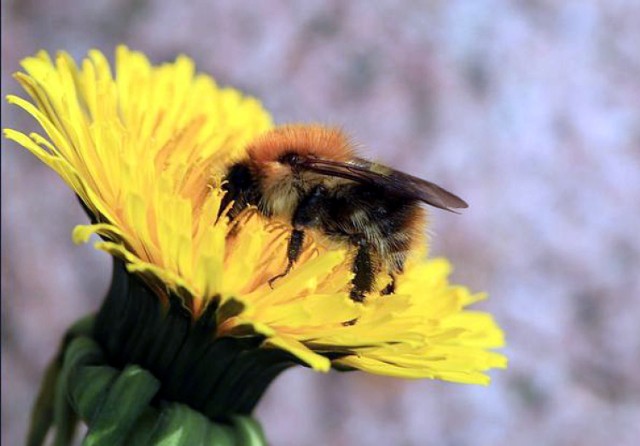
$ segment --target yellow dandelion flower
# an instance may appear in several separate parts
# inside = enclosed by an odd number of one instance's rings
[[[23,146],[56,171],[75,192],[91,216],[92,224],[75,227],[73,239],[85,243],[93,233],[102,237],[94,246],[113,255],[122,286],[142,289],[165,306],[181,307],[193,323],[207,317],[211,324],[202,323],[208,339],[242,343],[242,350],[274,354],[272,375],[261,377],[263,389],[278,372],[278,361],[296,362],[324,372],[333,367],[408,378],[435,378],[465,383],[488,384],[487,369],[505,367],[505,357],[489,350],[503,345],[503,334],[490,315],[466,309],[485,296],[448,282],[451,267],[445,259],[424,260],[418,251],[409,262],[393,295],[371,295],[362,303],[348,298],[352,276],[349,250],[343,247],[330,249],[313,241],[306,243],[303,254],[291,272],[270,287],[269,280],[285,268],[288,229],[282,222],[272,221],[249,209],[234,221],[218,217],[224,193],[221,186],[226,165],[242,156],[251,141],[272,127],[272,119],[257,100],[230,88],[221,88],[208,76],[196,74],[193,62],[182,55],[173,63],[153,66],[144,55],[119,46],[115,55],[115,74],[103,54],[92,50],[79,67],[67,53],[59,53],[54,61],[44,51],[21,62],[25,72],[14,75],[32,100],[8,95],[8,100],[38,120],[45,134],[27,134],[5,128],[5,136]],[[134,299],[138,294],[132,291],[126,295]]]

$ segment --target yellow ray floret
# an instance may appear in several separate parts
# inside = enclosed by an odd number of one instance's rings
[[[445,259],[422,261],[417,254],[400,279],[395,295],[370,297],[362,304],[349,299],[351,253],[344,249],[328,249],[310,240],[295,268],[271,288],[267,281],[284,270],[287,228],[282,222],[269,221],[249,209],[231,224],[226,217],[219,218],[222,194],[220,177],[229,161],[240,157],[251,140],[273,126],[271,118],[258,101],[229,88],[221,88],[210,77],[195,73],[194,62],[182,55],[173,62],[154,67],[143,54],[119,46],[115,53],[115,74],[103,53],[93,50],[79,67],[67,53],[59,53],[53,61],[45,51],[22,61],[24,72],[14,75],[32,101],[13,96],[6,98],[36,119],[45,133],[29,135],[5,128],[5,136],[23,146],[58,173],[77,194],[95,220],[89,225],[78,226],[72,235],[76,242],[86,242],[94,232],[102,237],[96,247],[125,260],[128,270],[141,276],[161,297],[172,292],[181,297],[197,318],[210,299],[241,302],[241,312],[225,316],[219,323],[217,336],[233,336],[253,332],[265,337],[263,348],[285,349],[316,370],[327,371],[332,365],[399,377],[431,378],[487,384],[486,370],[507,365],[504,357],[487,349],[503,346],[502,332],[489,315],[464,309],[484,296],[448,283],[449,265]]]

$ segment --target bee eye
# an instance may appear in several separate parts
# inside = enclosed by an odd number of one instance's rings
[[[278,162],[282,164],[295,165],[299,162],[300,158],[297,154],[292,152],[289,152],[282,155],[278,158]]]

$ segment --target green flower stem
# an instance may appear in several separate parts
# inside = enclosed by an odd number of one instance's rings
[[[94,318],[90,317],[78,322],[69,330],[63,341],[60,351],[48,369],[32,416],[32,423],[27,442],[27,446],[39,446],[43,444],[48,431],[53,426],[56,430],[54,445],[65,446],[71,444],[78,419],[83,420],[89,428],[82,444],[87,446],[140,445],[185,446],[200,445],[225,446],[262,446],[266,444],[260,425],[249,416],[230,416],[230,423],[215,423],[202,414],[183,404],[158,400],[160,381],[146,370],[136,365],[126,365],[121,370],[107,365],[103,351],[92,337]]]

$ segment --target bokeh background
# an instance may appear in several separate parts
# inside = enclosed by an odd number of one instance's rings
[[[491,298],[478,308],[492,312],[507,333],[510,368],[493,373],[489,388],[428,381],[404,381],[355,373],[319,375],[302,368],[285,372],[268,391],[257,412],[273,445],[640,445],[640,59],[640,2],[567,0],[331,1],[2,0],[2,96],[20,91],[9,75],[19,68],[18,61],[42,48],[55,52],[63,48],[79,59],[93,46],[110,55],[121,41],[162,63],[184,52],[195,59],[200,70],[260,98],[279,122],[317,121],[342,125],[365,146],[370,157],[441,184],[462,195],[472,206],[460,216],[434,211],[432,254],[448,256],[456,266],[453,280],[490,293]],[[96,309],[108,284],[110,263],[106,254],[71,244],[70,229],[87,220],[71,192],[55,174],[22,149],[2,140],[2,442],[8,445],[22,444],[32,402],[44,367],[53,355],[64,329],[79,316]],[[34,121],[2,102],[2,126],[35,130]]]

